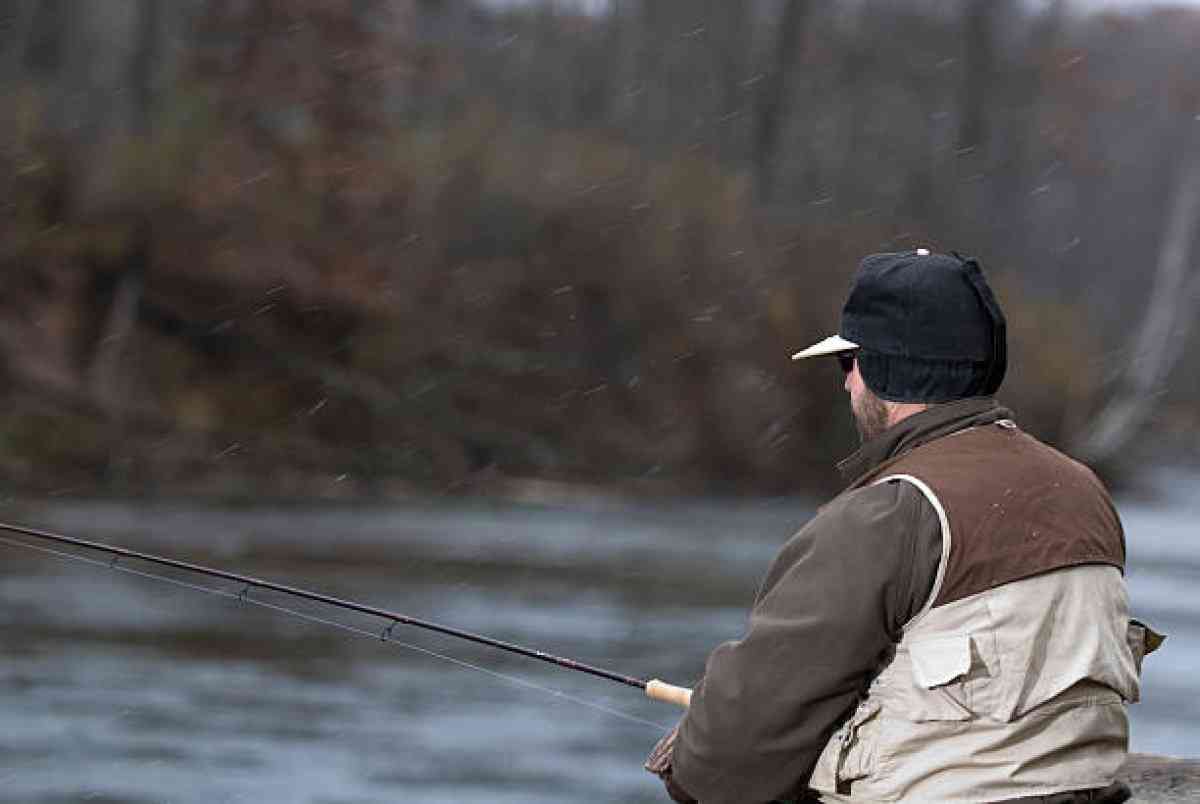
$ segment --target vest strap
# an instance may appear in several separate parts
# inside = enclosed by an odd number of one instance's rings
[[[906,632],[929,612],[941,591],[947,568],[952,544],[952,535],[948,517],[945,509],[938,497],[926,483],[913,475],[903,474],[887,475],[877,481],[873,485],[896,481],[906,482],[917,488],[933,507],[937,515],[941,530],[941,554],[931,593],[920,610],[901,629]]]

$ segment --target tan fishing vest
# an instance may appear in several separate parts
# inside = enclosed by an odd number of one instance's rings
[[[1111,783],[1126,757],[1128,732],[1125,704],[1137,700],[1142,641],[1130,621],[1123,577],[1124,537],[1107,493],[1090,471],[1003,421],[938,439],[878,468],[855,485],[902,481],[916,486],[938,513],[942,532],[942,560],[926,606],[905,626],[901,639],[848,720],[833,735],[818,760],[809,785],[826,801],[985,802],[1100,787]]]

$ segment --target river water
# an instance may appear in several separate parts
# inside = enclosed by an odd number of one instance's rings
[[[628,687],[432,634],[399,627],[391,644],[239,602],[237,585],[214,583],[234,600],[0,543],[0,801],[39,804],[74,802],[299,802],[307,804],[664,801],[660,784],[639,768],[645,755],[678,713]],[[780,543],[811,514],[812,507],[790,500],[730,503],[692,502],[617,509],[567,509],[478,502],[384,508],[206,508],[71,500],[0,511],[0,517],[313,589],[556,653],[635,676],[691,684],[713,645],[738,635],[760,575]],[[1131,593],[1137,614],[1171,635],[1161,652],[1146,660],[1143,702],[1132,709],[1134,750],[1200,756],[1200,619],[1199,476],[1164,474],[1158,498],[1120,504],[1128,531]],[[302,612],[378,635],[387,623],[303,605]],[[255,590],[249,596],[270,604],[296,604]]]

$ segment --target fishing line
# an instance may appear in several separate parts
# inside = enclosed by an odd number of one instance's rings
[[[650,697],[667,701],[675,701],[688,690],[653,680],[648,681],[532,648],[353,601],[270,581],[121,547],[1,522],[0,530],[31,538],[102,552],[111,556],[111,565],[124,558],[242,584],[246,590],[253,587],[375,617],[485,645],[571,670],[585,673],[642,690]]]
[[[310,622],[329,626],[446,661],[464,668],[474,670],[509,683],[527,688],[637,724],[647,726],[659,731],[669,729],[671,724],[658,723],[521,678],[476,665],[461,659],[397,639],[392,636],[392,629],[399,623],[395,620],[381,632],[372,631],[254,598],[249,596],[250,585],[245,585],[237,592],[192,583],[120,564],[120,556],[114,555],[110,560],[100,560],[0,536],[0,543],[23,548],[58,557],[158,581],[178,587],[204,593],[285,614]]]

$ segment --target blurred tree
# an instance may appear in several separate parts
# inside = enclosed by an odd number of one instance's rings
[[[145,274],[152,261],[154,209],[146,207],[155,201],[149,197],[132,200],[129,212],[138,218],[129,249],[122,263],[109,266],[105,284],[113,289],[107,311],[99,313],[107,319],[95,343],[90,345],[92,352],[86,372],[95,398],[108,409],[114,418],[119,417],[128,391],[123,358],[131,348]],[[133,101],[131,112],[132,135],[146,143],[154,137],[156,52],[160,41],[160,0],[138,0],[135,46],[128,68],[128,84]]]
[[[65,0],[38,0],[33,8],[32,18],[29,24],[24,52],[24,64],[30,73],[47,77],[55,77],[63,66],[63,54],[73,15],[67,13],[71,5]]]
[[[373,481],[396,475],[445,489],[498,473],[678,480],[695,488],[783,489],[811,481],[849,432],[828,426],[842,399],[834,375],[816,382],[787,363],[787,350],[831,327],[856,258],[869,251],[926,245],[970,251],[1005,280],[1018,322],[1011,401],[1032,411],[1029,426],[1067,443],[1082,433],[1103,392],[1114,404],[1098,422],[1124,442],[1153,416],[1155,395],[1178,374],[1177,345],[1189,319],[1193,194],[1181,123],[1193,120],[1200,86],[1192,64],[1200,17],[1193,9],[1090,16],[1056,0],[1038,9],[1016,2],[882,2],[615,0],[600,14],[551,0],[496,5],[440,0],[130,0],[18,0],[0,11],[0,76],[12,102],[0,106],[0,260],[8,290],[0,303],[0,354],[13,377],[33,377],[101,424],[77,444],[109,444],[114,416],[126,416],[131,454],[159,468],[138,433],[177,428],[180,456],[205,437],[256,445],[264,467],[291,454],[309,470],[326,460]],[[1092,378],[1093,356],[1121,346],[1134,320],[1145,321],[1133,355],[1157,355],[1103,390]],[[1145,253],[1158,254],[1153,283],[1146,282]]]
[[[1200,297],[1200,273],[1194,253],[1200,231],[1200,118],[1199,114],[1194,117],[1185,151],[1178,159],[1181,165],[1171,199],[1164,231],[1159,245],[1152,291],[1139,328],[1120,371],[1115,392],[1099,414],[1080,435],[1076,450],[1084,459],[1097,463],[1110,463],[1141,434],[1177,362],[1183,353],[1196,318],[1197,301]]]
[[[987,147],[989,140],[989,98],[997,83],[996,32],[996,17],[1006,3],[993,0],[969,0],[963,4],[965,19],[963,45],[965,64],[963,78],[957,146],[960,151],[970,151]]]
[[[781,132],[791,111],[787,106],[791,88],[790,77],[800,59],[806,23],[810,13],[808,0],[785,0],[778,22],[775,26],[776,34],[770,66],[758,101],[752,155],[754,173],[760,201],[766,205],[773,200],[776,188],[778,166],[777,161]]]

